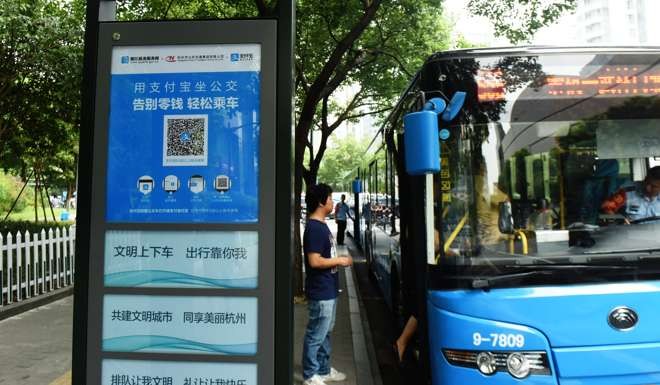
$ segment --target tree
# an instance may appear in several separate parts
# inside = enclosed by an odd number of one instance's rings
[[[365,152],[369,144],[369,140],[359,140],[352,136],[349,136],[342,139],[331,139],[323,161],[319,169],[318,178],[332,187],[334,191],[347,191],[346,182],[358,167],[362,165]]]
[[[297,10],[296,69],[296,119],[294,156],[295,160],[294,191],[294,207],[300,207],[300,196],[304,182],[308,187],[316,182],[321,162],[325,154],[329,138],[342,123],[372,114],[383,114],[390,110],[394,101],[429,54],[449,47],[449,26],[443,18],[439,1],[423,0],[404,0],[398,1],[367,0],[360,2],[329,1],[323,2],[299,2]],[[355,87],[351,97],[343,103],[337,100],[338,91],[347,86]],[[316,151],[308,139],[312,130],[320,131],[320,143]],[[294,290],[297,294],[302,293],[302,282],[300,273],[296,271]],[[294,228],[294,245],[299,247],[300,240],[299,228]],[[294,265],[300,267],[302,254],[296,251]],[[307,151],[308,161],[303,162]]]
[[[152,19],[197,19],[220,18],[262,17],[273,16],[276,1],[262,0],[217,0],[213,1],[203,0],[180,1],[172,0],[117,0],[117,18],[124,21]]]
[[[469,0],[468,5],[468,10],[475,15],[484,16],[493,22],[496,36],[504,36],[513,44],[528,42],[540,28],[551,24],[564,14],[575,9],[576,0]]]
[[[34,170],[41,180],[66,186],[71,190],[74,185],[78,144],[83,35],[82,1],[62,2],[55,0],[39,0],[33,1],[0,2],[0,99],[0,141],[4,144],[0,150],[0,164],[6,169],[10,169],[25,178]]]

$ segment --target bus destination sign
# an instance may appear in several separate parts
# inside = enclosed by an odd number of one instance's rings
[[[542,86],[535,88],[527,83],[531,92],[522,93],[521,97],[566,99],[599,96],[609,97],[626,96],[652,96],[660,94],[660,68],[655,67],[651,68],[639,66],[603,66],[597,71],[585,76],[581,75],[551,75],[545,74],[543,79],[539,82]],[[478,89],[478,101],[483,102],[505,101],[505,93],[509,87],[506,76],[501,69],[479,69],[476,78]]]

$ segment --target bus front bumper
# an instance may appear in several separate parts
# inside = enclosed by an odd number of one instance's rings
[[[660,343],[645,343],[568,347],[551,347],[545,335],[538,330],[527,326],[468,316],[445,310],[440,308],[429,301],[428,308],[430,355],[433,379],[433,385],[445,385],[464,384],[475,385],[488,384],[505,385],[509,384],[558,385],[645,385],[660,384]],[[541,374],[530,374],[523,378],[517,378],[507,371],[506,356],[516,352],[546,353],[545,358],[548,371]],[[473,356],[481,352],[497,355],[500,366],[491,374],[483,374],[477,366],[457,361],[450,362],[456,355],[466,357],[466,351]]]

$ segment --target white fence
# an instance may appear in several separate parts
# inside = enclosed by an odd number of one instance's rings
[[[4,306],[46,293],[53,290],[73,285],[75,260],[75,226],[62,229],[58,228],[45,231],[43,228],[39,234],[30,234],[27,230],[23,233],[9,234],[0,234],[0,309]]]

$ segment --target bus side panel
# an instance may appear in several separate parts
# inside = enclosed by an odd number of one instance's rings
[[[498,385],[517,384],[545,385],[558,384],[548,341],[539,331],[525,326],[471,317],[449,312],[438,307],[429,300],[428,305],[428,324],[430,344],[430,358],[433,376],[433,385],[449,385],[458,384],[481,385],[494,384]],[[507,372],[498,372],[489,376],[482,374],[475,368],[462,367],[450,364],[443,354],[442,349],[449,349],[493,352],[542,351],[547,353],[551,371],[551,375],[531,375],[523,380],[516,379]]]
[[[390,236],[378,226],[374,226],[372,230],[374,239],[373,248],[374,268],[380,289],[388,306],[392,307],[392,294],[390,290],[392,286],[390,249],[392,241]]]

